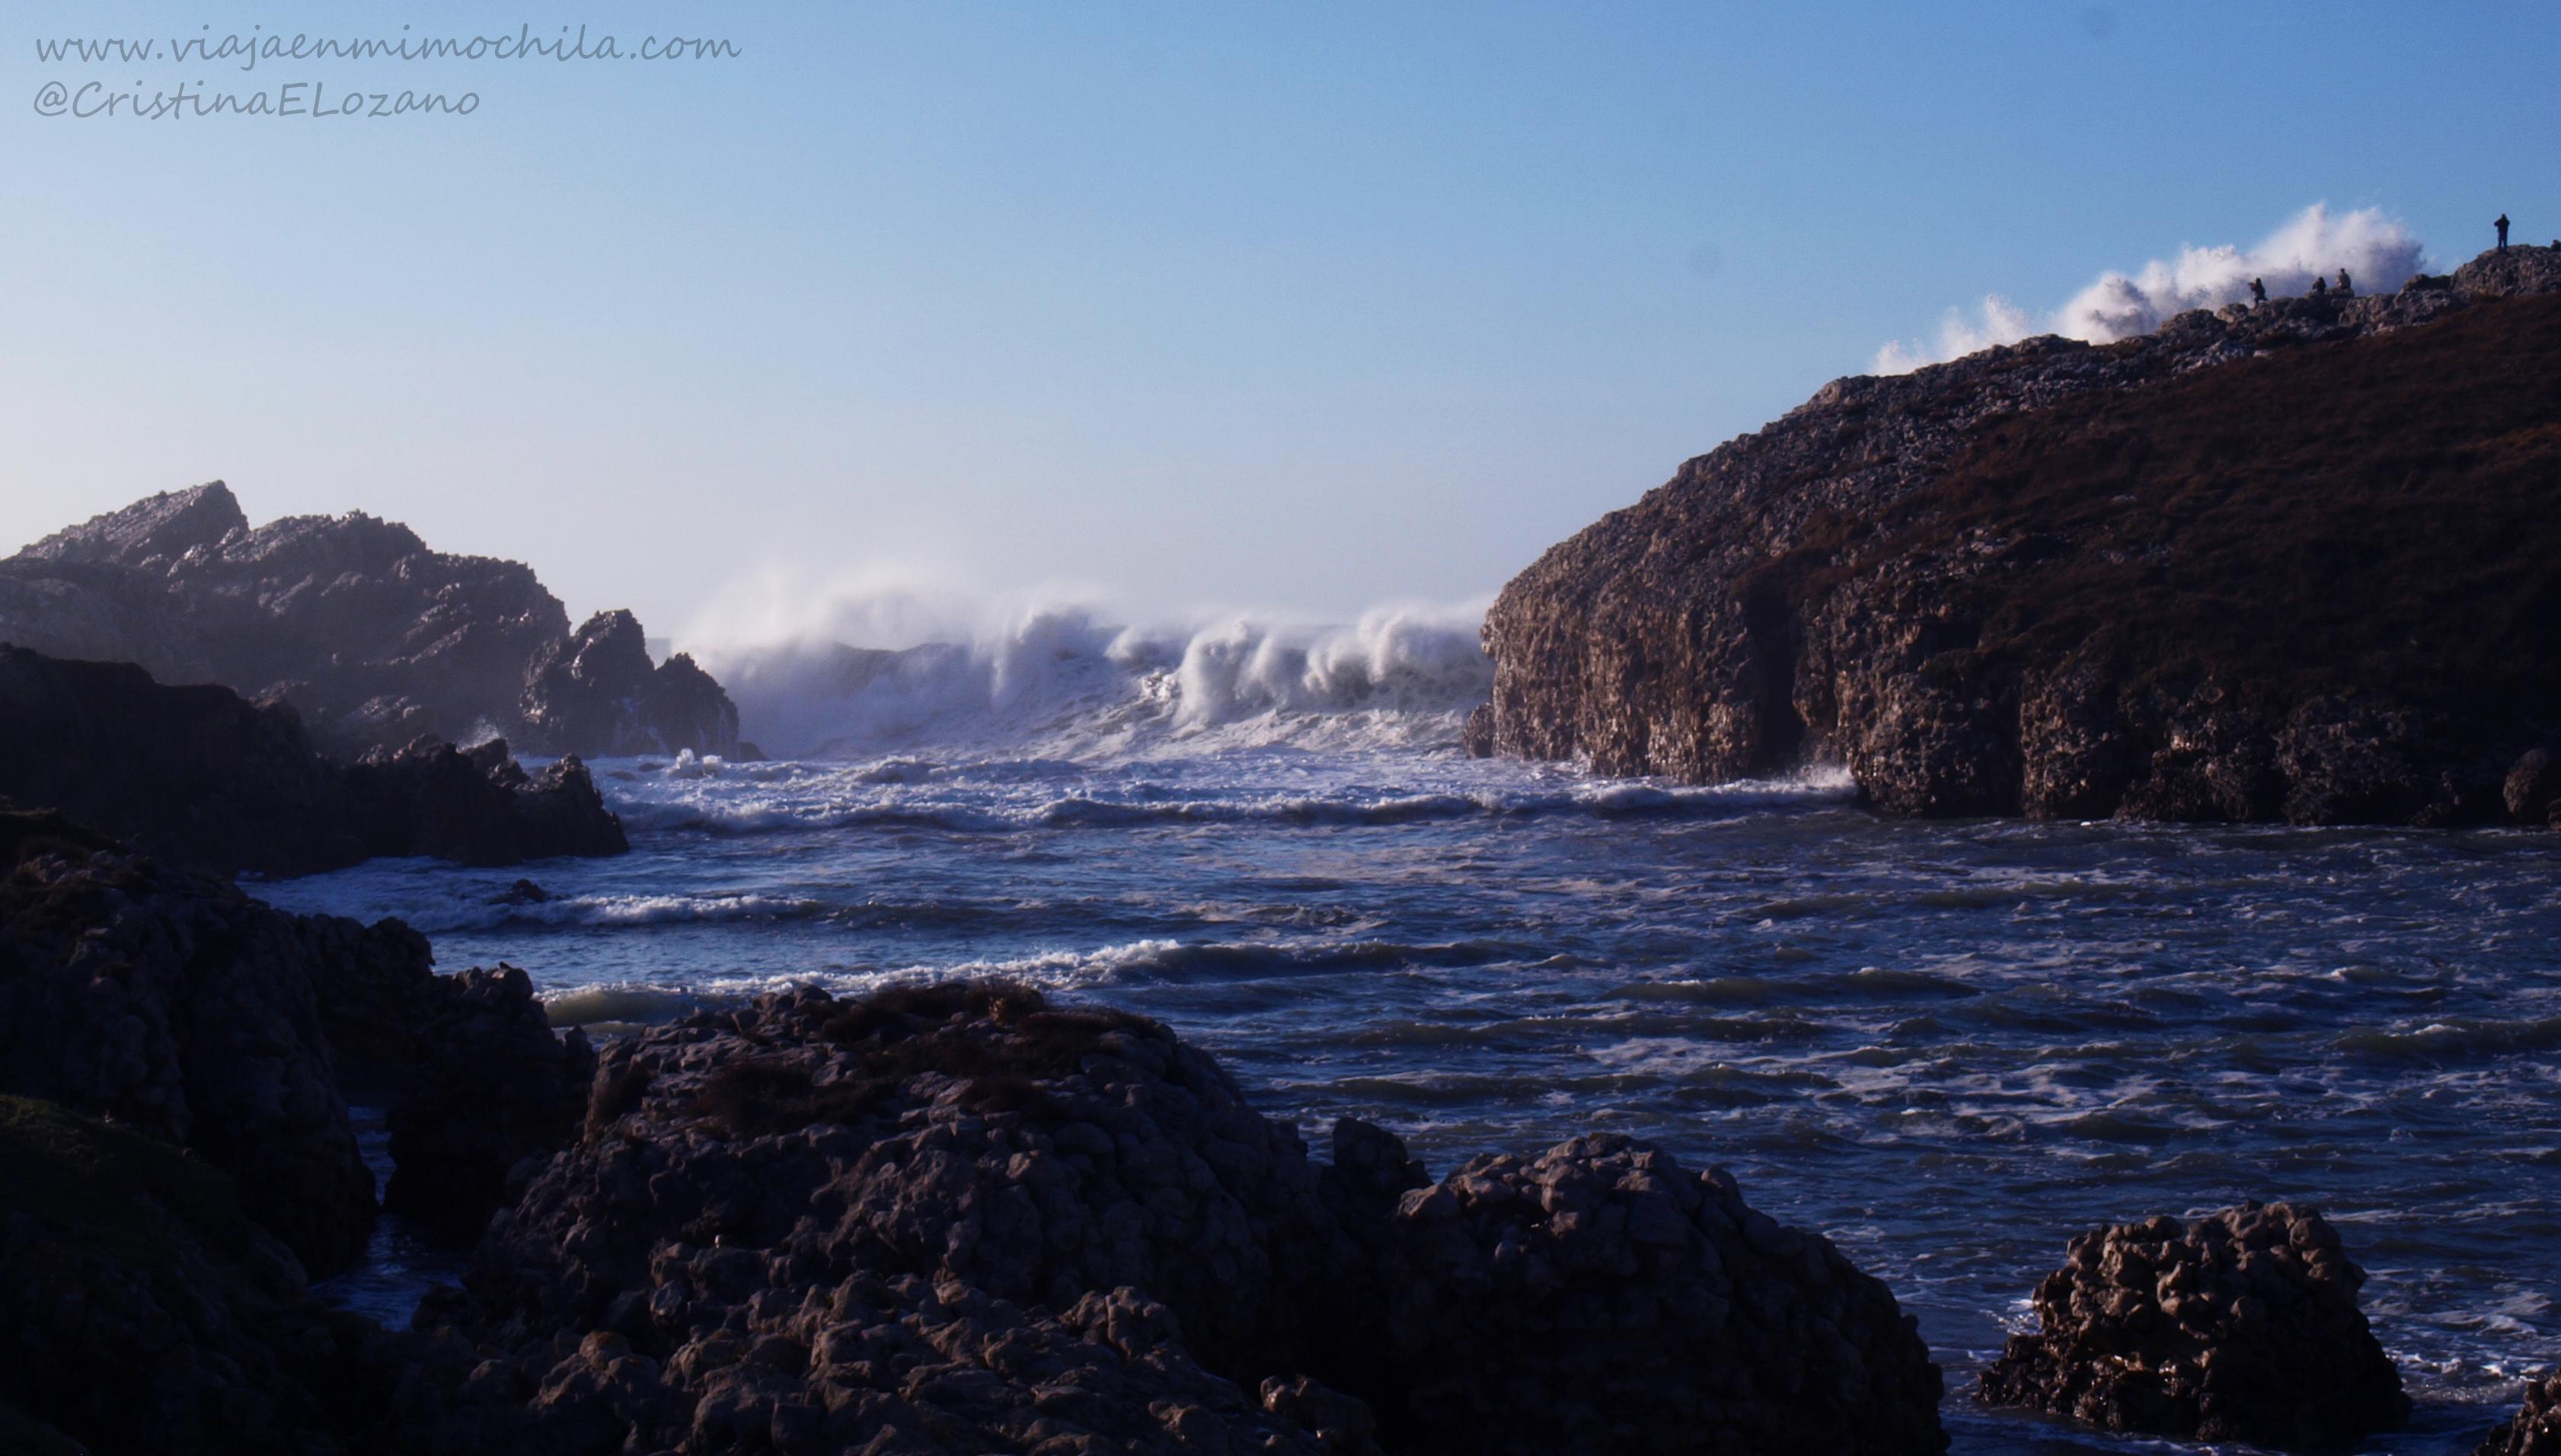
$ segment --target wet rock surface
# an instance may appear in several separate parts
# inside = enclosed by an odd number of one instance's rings
[[[165,683],[221,683],[253,698],[289,703],[324,748],[346,758],[429,733],[454,740],[526,733],[522,710],[535,661],[572,640],[566,610],[522,564],[431,551],[407,527],[365,515],[290,517],[253,528],[227,485],[218,481],[156,496],[58,533],[0,563],[0,638],[62,657],[137,663]],[[688,662],[627,712],[614,703],[541,738],[544,751],[597,755],[633,736],[663,737],[666,751],[727,752],[736,740],[735,711],[717,685]]]
[[[2475,1451],[2475,1456],[2561,1456],[2561,1374],[2555,1374],[2529,1384],[2520,1410],[2505,1424],[2491,1431]]]
[[[2154,334],[2104,347],[2036,338],[1901,377],[1841,379],[1782,419],[1685,464],[1671,482],[1552,550],[1505,587],[1484,628],[1496,669],[1492,702],[1467,728],[1469,748],[1704,781],[1785,771],[1814,758],[1845,762],[1871,802],[1888,814],[2423,823],[2541,822],[2550,791],[2526,783],[2511,809],[2505,780],[2520,754],[2561,743],[2548,618],[2561,595],[2550,388],[2561,354],[2561,249],[2514,248],[2379,297],[2287,300],[2178,317]]]
[[[1711,1450],[1734,1438],[1773,1440],[1770,1450],[1939,1451],[1935,1370],[1887,1293],[1823,1244],[1751,1213],[1721,1174],[1689,1175],[1658,1153],[1619,1139],[1586,1139],[1534,1160],[1483,1160],[1438,1187],[1385,1131],[1346,1121],[1331,1166],[1311,1161],[1291,1130],[1260,1117],[1210,1059],[1140,1017],[1053,1007],[1019,986],[896,990],[861,1002],[797,991],[613,1043],[602,1052],[581,1141],[538,1172],[480,1244],[466,1290],[426,1305],[420,1321],[490,1357],[418,1385],[420,1427],[555,1450],[1556,1451],[1558,1438],[1602,1449]]]
[[[2187,1223],[2166,1217],[2097,1230],[2072,1240],[2067,1264],[2040,1283],[2033,1300],[2040,1330],[2015,1337],[1981,1377],[1976,1396],[1988,1403],[2025,1406],[2121,1431],[2258,1444],[2298,1452],[2344,1451],[2375,1431],[2398,1428],[2411,1409],[2397,1373],[2356,1305],[2365,1273],[2345,1255],[2336,1231],[2312,1210],[2251,1204]]]
[[[23,804],[59,807],[74,819],[168,857],[218,871],[297,874],[344,867],[372,856],[428,855],[474,865],[506,865],[554,855],[612,855],[628,849],[622,829],[574,755],[531,775],[511,759],[503,739],[462,751],[431,737],[342,768],[313,749],[292,710],[279,704],[253,705],[223,686],[165,686],[131,664],[67,660],[0,643],[0,794]]]

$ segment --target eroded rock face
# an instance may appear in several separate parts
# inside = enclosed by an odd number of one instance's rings
[[[620,755],[691,750],[701,754],[735,753],[739,736],[738,712],[721,687],[686,654],[677,654],[661,665],[650,664],[642,626],[629,611],[598,612],[567,638],[545,645],[528,665],[520,707],[530,740],[559,750]]]
[[[2166,1216],[2098,1230],[2072,1240],[2068,1263],[2041,1283],[2033,1299],[2040,1331],[2015,1337],[1979,1380],[1978,1399],[2070,1416],[2108,1429],[2216,1441],[2243,1441],[2298,1452],[2341,1452],[2372,1432],[2399,1427],[2411,1409],[2396,1370],[2373,1336],[2355,1298],[2365,1273],[2344,1254],[2336,1231],[2312,1210],[2252,1204],[2185,1224]]]
[[[2561,1456],[2561,1374],[2555,1374],[2529,1385],[2521,1407],[2508,1423],[2490,1432],[2475,1452],[2475,1456]]]
[[[1019,986],[903,989],[853,1003],[804,989],[619,1041],[603,1050],[581,1141],[541,1170],[483,1239],[464,1292],[422,1312],[483,1358],[417,1383],[417,1426],[539,1450],[1198,1451],[1552,1451],[1626,1427],[1662,1451],[1727,1449],[1719,1440],[1769,1438],[1768,1450],[1940,1451],[1935,1371],[1889,1296],[1823,1245],[1753,1214],[1719,1175],[1689,1176],[1657,1153],[1618,1139],[1583,1140],[1536,1160],[1482,1160],[1437,1188],[1389,1133],[1352,1121],[1336,1129],[1334,1165],[1312,1163],[1292,1131],[1260,1117],[1217,1066],[1152,1022],[1118,1013],[1054,1008]]]
[[[529,776],[495,739],[466,752],[429,737],[342,768],[313,750],[290,708],[252,704],[220,686],[166,687],[132,664],[63,660],[0,643],[0,797],[62,809],[73,818],[159,854],[218,871],[300,874],[344,867],[375,855],[428,855],[476,865],[505,865],[553,855],[612,855],[628,849],[623,830],[574,755]]]
[[[1778,421],[1684,464],[1671,482],[1550,551],[1504,588],[1484,627],[1496,670],[1492,700],[1465,734],[1471,750],[1550,758],[1586,756],[1602,771],[1709,781],[1844,762],[1874,805],[1890,814],[2449,823],[2510,818],[2501,780],[2521,752],[2561,741],[2561,679],[2544,624],[2561,585],[2561,516],[2552,493],[2561,455],[2544,430],[2561,345],[2561,250],[2516,247],[2388,295],[2188,313],[2151,335],[2104,347],[2037,338],[1902,377],[1841,379]]]
[[[341,758],[399,746],[426,732],[457,741],[525,732],[520,707],[533,659],[570,637],[566,610],[522,564],[429,551],[409,528],[365,515],[287,518],[253,528],[227,486],[218,481],[161,495],[65,530],[0,563],[0,638],[62,657],[137,663],[165,683],[220,683],[253,698],[285,702],[299,713],[317,741]],[[662,707],[651,723],[615,716],[580,724],[578,736],[544,735],[546,751],[598,755],[615,740],[675,730],[675,710]],[[658,696],[685,701],[695,721],[717,730],[726,696],[696,670],[671,677]],[[708,740],[668,744],[716,753],[725,747]]]

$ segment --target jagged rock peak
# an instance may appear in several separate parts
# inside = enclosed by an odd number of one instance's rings
[[[231,533],[249,530],[248,518],[224,481],[215,481],[162,493],[56,533],[18,553],[20,559],[70,563],[104,562],[137,566],[156,559],[176,559],[197,548],[218,548]]]

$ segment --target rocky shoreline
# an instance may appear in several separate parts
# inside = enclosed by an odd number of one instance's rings
[[[1942,1452],[1942,1374],[1892,1293],[1825,1240],[1755,1212],[1731,1178],[1616,1135],[1470,1160],[1437,1180],[1385,1129],[1343,1119],[1322,1159],[1161,1023],[997,982],[915,986],[848,1000],[806,987],[606,1041],[554,1033],[520,970],[436,974],[414,931],[272,910],[227,883],[125,851],[54,814],[0,814],[11,872],[0,893],[0,1418],[66,1450],[383,1452],[1523,1452],[1589,1451]],[[1984,1374],[1973,1397],[2121,1430],[2326,1453],[2400,1424],[2409,1405],[2355,1299],[2361,1276],[2334,1229],[2311,1211],[2275,1205],[2098,1230],[2036,1292],[2038,1322]],[[305,1281],[354,1258],[377,1207],[345,1113],[350,1088],[390,1103],[396,1175],[383,1204],[473,1252],[462,1286],[431,1293],[403,1332],[319,1304]],[[2548,1450],[2546,1389],[2482,1453]]]
[[[1475,752],[1586,760],[1600,772],[1716,781],[1845,763],[1870,803],[1888,815],[2424,824],[2548,823],[2561,722],[2548,622],[2560,590],[2551,388],[2561,361],[2561,249],[2519,246],[2378,297],[2287,299],[2180,316],[2153,334],[2103,347],[2037,338],[1900,377],[1841,379],[1786,417],[1685,464],[1671,482],[1551,550],[1504,588],[1483,628],[1496,685],[1466,735]]]

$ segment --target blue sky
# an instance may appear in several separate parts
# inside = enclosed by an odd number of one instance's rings
[[[1683,458],[1760,423],[1989,291],[2050,310],[2096,276],[2196,244],[2252,243],[2312,202],[2387,210],[2447,262],[2471,255],[2503,209],[2534,242],[2561,235],[2561,7],[2081,5],[1296,4],[616,6],[588,13],[461,6],[14,6],[6,40],[0,312],[0,550],[155,489],[225,476],[255,517],[358,508],[409,521],[438,547],[527,559],[577,611],[626,603],[669,632],[744,578],[913,577],[1000,593],[1081,590],[1156,615],[1214,606],[1337,620],[1383,598],[1458,599],[1490,591],[1547,546],[1659,482]],[[724,36],[741,56],[700,63],[41,63],[38,38],[260,34],[555,34],[564,23],[598,34]],[[29,101],[47,81],[247,92],[304,80],[346,89],[478,92],[474,114],[376,119],[41,117]]]

